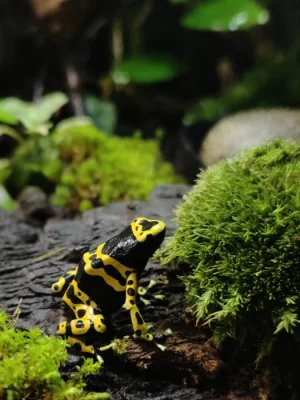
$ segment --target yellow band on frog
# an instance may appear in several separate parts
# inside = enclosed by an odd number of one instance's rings
[[[131,226],[132,232],[135,238],[140,242],[144,242],[149,234],[150,234],[154,237],[156,236],[165,229],[165,224],[163,221],[155,220],[151,220],[143,217],[139,217],[134,220],[131,224]],[[144,228],[141,222],[146,221],[150,223],[155,221],[155,225],[154,225],[149,229],[144,230]]]

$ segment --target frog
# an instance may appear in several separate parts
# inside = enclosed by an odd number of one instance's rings
[[[87,343],[87,339],[102,334],[106,331],[105,318],[123,306],[129,312],[134,333],[134,337],[149,341],[153,340],[153,335],[148,332],[148,328],[137,305],[138,283],[141,275],[149,260],[162,243],[165,237],[166,227],[164,222],[160,220],[149,219],[145,217],[137,217],[122,231],[105,242],[97,246],[95,250],[84,253],[78,265],[73,269],[69,270],[52,285],[52,293],[57,294],[63,293],[63,301],[71,309],[76,317],[70,321],[64,321],[59,324],[57,334],[65,338],[69,344],[83,353],[98,354],[101,348],[96,348],[92,343]]]

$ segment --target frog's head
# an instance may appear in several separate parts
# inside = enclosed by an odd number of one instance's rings
[[[144,217],[137,217],[130,225],[132,232],[134,238],[136,243],[135,246],[136,250],[144,257],[148,260],[159,247],[163,241],[165,236],[166,229],[165,222],[158,220],[151,220]]]
[[[147,243],[147,247],[151,243],[155,243],[157,249],[163,241],[165,234],[166,228],[165,223],[159,220],[151,220],[143,217],[139,217],[134,220],[131,224],[132,233],[139,243]]]
[[[104,252],[128,267],[133,266],[142,269],[144,268],[148,261],[148,260],[163,242],[166,230],[165,223],[159,220],[152,220],[142,217],[138,217],[124,230],[116,236],[107,241],[104,248]]]

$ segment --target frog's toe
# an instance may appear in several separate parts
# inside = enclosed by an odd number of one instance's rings
[[[54,282],[51,287],[53,293],[60,293],[63,289],[65,285],[66,281],[65,278],[61,277],[58,281]]]
[[[141,338],[148,341],[152,341],[153,339],[153,335],[149,333],[144,333],[146,334],[143,334],[139,337]]]
[[[148,333],[143,333],[139,330],[137,330],[134,335],[134,338],[137,338],[149,341],[152,341],[153,339],[153,335],[147,332]]]
[[[153,335],[149,333],[147,333],[144,338],[145,340],[152,341],[153,339]]]

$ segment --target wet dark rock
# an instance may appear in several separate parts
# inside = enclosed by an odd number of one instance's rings
[[[32,219],[40,221],[44,221],[50,217],[54,215],[54,211],[50,203],[46,194],[38,187],[33,186],[29,186],[24,189],[18,198],[18,203],[20,208],[20,212],[25,216],[25,218],[30,220]]]
[[[21,313],[17,327],[27,328],[37,325],[48,334],[55,334],[58,322],[73,318],[59,296],[54,296],[51,291],[51,284],[55,281],[68,269],[73,268],[84,252],[98,245],[125,228],[137,216],[143,216],[165,220],[167,227],[167,236],[172,235],[176,227],[174,220],[174,209],[184,194],[191,187],[183,185],[160,185],[154,189],[148,201],[144,202],[134,201],[113,204],[88,211],[76,219],[49,219],[44,226],[36,226],[24,222],[18,214],[7,213],[0,210],[0,303],[4,310],[12,314],[21,301]],[[128,341],[127,352],[118,357],[110,350],[102,354],[106,364],[97,376],[88,379],[86,388],[91,390],[108,391],[118,400],[143,399],[161,400],[174,399],[241,399],[256,399],[255,395],[249,397],[233,393],[229,384],[224,385],[228,368],[213,345],[208,340],[207,332],[202,328],[196,328],[185,311],[184,296],[184,286],[174,272],[165,267],[159,267],[156,261],[150,260],[140,280],[140,285],[146,288],[151,280],[155,280],[156,284],[148,290],[144,298],[150,302],[146,305],[140,300],[140,307],[146,322],[153,325],[152,332],[156,343],[167,346],[165,351],[160,350],[155,343],[131,339]],[[101,344],[107,344],[115,337],[121,338],[125,335],[133,335],[128,312],[122,309],[112,315],[108,320],[108,331],[100,339]],[[63,372],[66,376],[72,372],[82,357],[71,349],[69,361]],[[169,328],[174,333],[168,336],[164,333]],[[165,295],[156,299],[155,295]]]

